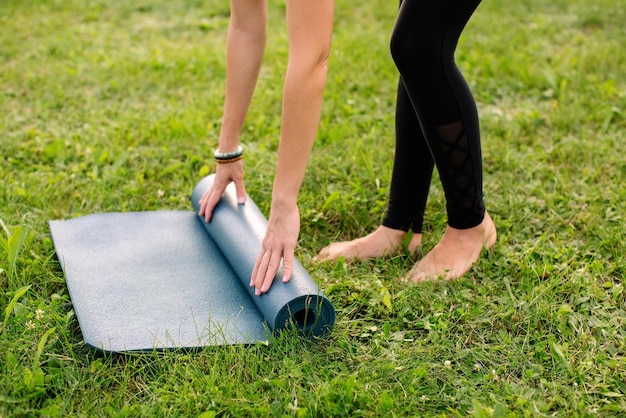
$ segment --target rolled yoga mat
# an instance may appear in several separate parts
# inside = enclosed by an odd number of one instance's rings
[[[213,181],[213,176],[208,176],[197,184],[191,196],[195,211],[169,211],[100,213],[67,220],[50,221],[51,234],[85,343],[93,348],[107,352],[125,352],[197,347],[230,344],[251,344],[267,340],[269,334],[283,329],[291,324],[305,335],[322,336],[332,329],[336,317],[333,306],[301,264],[295,259],[291,282],[282,283],[280,270],[269,292],[261,296],[254,296],[254,288],[249,286],[250,276],[265,233],[267,221],[250,197],[245,204],[237,204],[234,184],[229,186],[215,210],[211,222],[207,223],[197,215],[199,199]]]

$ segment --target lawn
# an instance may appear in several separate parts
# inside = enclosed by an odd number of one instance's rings
[[[329,242],[359,237],[378,227],[385,212],[394,149],[393,126],[397,74],[387,48],[398,1],[337,2],[333,43],[322,121],[299,200],[302,225],[297,256],[335,305],[338,320],[330,336],[312,340],[287,332],[255,346],[209,347],[196,351],[107,356],[85,347],[46,222],[100,212],[191,209],[190,191],[199,179],[216,169],[212,158],[220,125],[225,73],[225,38],[229,12],[227,0],[195,0],[1,0],[0,5],[0,351],[0,416],[367,416],[626,416],[626,245],[624,241],[626,201],[626,11],[623,0],[485,0],[468,25],[459,44],[457,59],[475,94],[481,119],[486,205],[499,230],[498,243],[459,281],[405,285],[398,280],[415,262],[408,254],[352,263],[313,263],[312,258]],[[269,40],[262,72],[244,133],[247,190],[263,212],[268,213],[280,124],[280,103],[287,53],[283,2],[269,1]],[[434,179],[427,209],[424,252],[433,247],[446,227],[445,203],[438,179]]]

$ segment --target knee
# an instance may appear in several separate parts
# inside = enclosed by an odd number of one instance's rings
[[[394,62],[398,67],[398,63],[402,61],[406,54],[405,55],[406,48],[404,44],[404,40],[398,32],[398,28],[393,30],[390,40],[390,52]]]
[[[400,74],[420,68],[418,61],[424,63],[426,57],[432,53],[428,52],[433,49],[428,47],[421,36],[410,36],[403,32],[401,28],[396,28],[393,32],[390,41],[390,49],[391,55],[400,73]]]

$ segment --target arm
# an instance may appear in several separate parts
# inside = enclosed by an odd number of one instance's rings
[[[227,61],[226,91],[222,121],[219,138],[219,152],[227,152],[235,150],[239,143],[239,138],[253,94],[261,66],[266,40],[267,0],[231,0],[231,13],[228,30],[226,51]],[[231,181],[235,182],[239,202],[244,204],[246,195],[243,179],[243,164],[241,160],[231,163],[218,165],[214,182],[211,188],[207,190],[201,199],[199,213],[208,222],[211,218],[213,210],[227,186]]]
[[[266,235],[252,274],[251,283],[256,289],[256,295],[268,292],[282,259],[284,268],[283,281],[290,280],[300,223],[297,202],[297,198],[304,176],[307,163],[317,132],[322,106],[323,91],[325,86],[332,34],[334,0],[287,0],[287,20],[289,40],[289,60],[285,79],[283,97],[282,125],[270,215]]]

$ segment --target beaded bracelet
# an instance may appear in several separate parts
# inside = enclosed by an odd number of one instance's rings
[[[216,162],[219,164],[229,163],[241,160],[243,157],[241,153],[240,155],[239,155],[235,157],[226,159],[220,158],[216,158]]]
[[[214,157],[217,162],[233,162],[229,160],[237,161],[235,160],[237,159],[241,159],[241,158],[243,154],[243,148],[239,145],[235,151],[234,151],[222,153],[219,152],[219,149],[216,149],[214,153]]]

